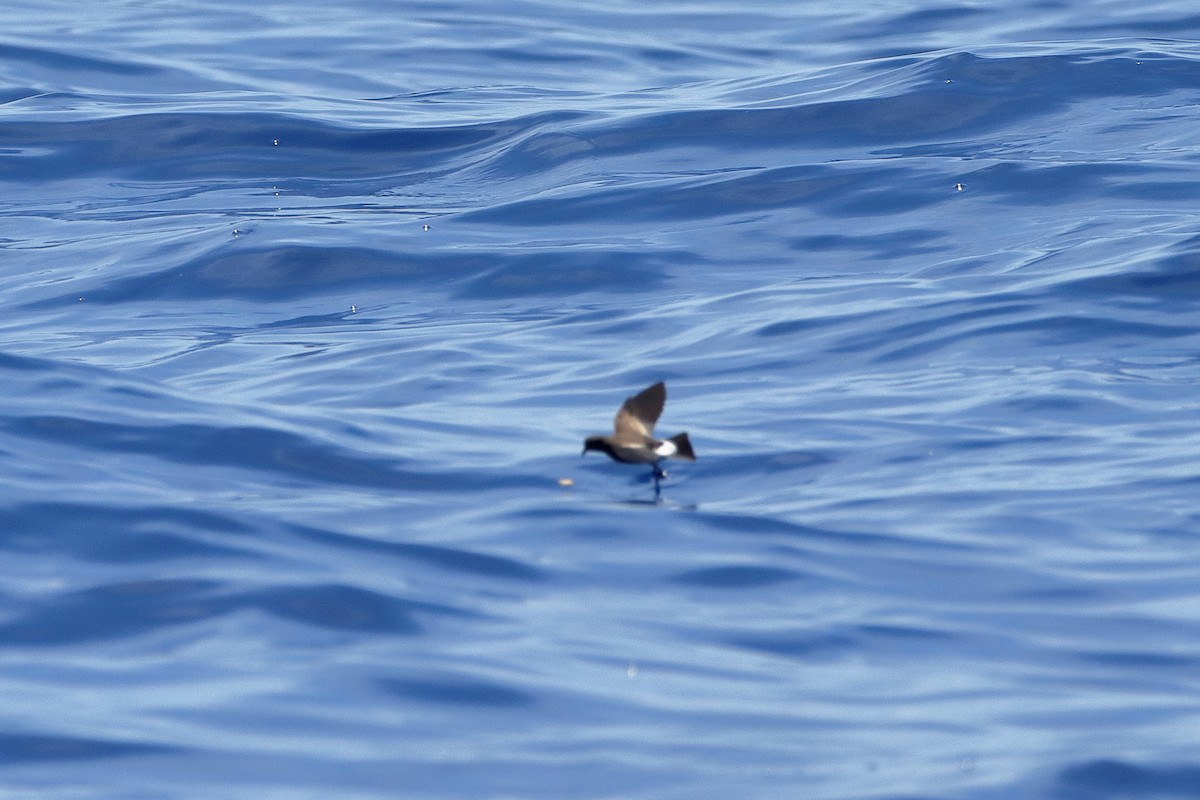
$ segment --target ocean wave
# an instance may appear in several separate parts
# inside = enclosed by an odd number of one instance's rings
[[[535,0],[497,14],[419,3],[394,16],[360,8],[97,6],[81,38],[78,7],[51,0],[35,15],[1,12],[0,133],[0,289],[10,313],[0,320],[0,631],[6,787],[32,796],[230,794],[394,796],[398,784],[417,794],[612,797],[772,796],[802,785],[814,797],[941,796],[1187,796],[1195,745],[1178,722],[1193,713],[1195,545],[1196,189],[1194,104],[1200,61],[1194,42],[1126,36],[1184,35],[1196,21],[1164,8],[1044,6],[781,11],[773,4],[571,8]],[[583,436],[609,430],[622,399],[659,379],[671,388],[658,430],[690,432],[699,460],[672,464],[657,494],[648,469],[580,455]],[[1131,729],[1158,760],[1125,758]]]

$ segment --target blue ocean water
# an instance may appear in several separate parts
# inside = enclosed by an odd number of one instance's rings
[[[947,800],[1200,798],[1200,397],[1200,18],[1189,3],[965,0],[860,4],[549,2],[57,2],[0,8],[0,736],[0,798],[921,798]],[[646,471],[579,454],[584,436],[604,432],[623,398],[660,379],[670,387],[661,432],[689,431],[700,459],[672,467],[657,503]]]

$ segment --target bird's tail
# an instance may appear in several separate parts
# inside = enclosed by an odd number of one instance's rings
[[[674,444],[677,450],[673,457],[693,461],[697,460],[686,431],[669,438],[668,440]]]

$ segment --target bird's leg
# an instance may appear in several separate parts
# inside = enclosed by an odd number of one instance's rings
[[[654,482],[655,496],[659,497],[661,493],[661,489],[660,482],[667,477],[666,471],[661,468],[658,462],[652,464],[652,478]]]

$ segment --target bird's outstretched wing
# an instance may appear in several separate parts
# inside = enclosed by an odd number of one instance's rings
[[[658,382],[636,395],[627,398],[614,420],[614,439],[620,442],[640,442],[651,435],[655,425],[663,410],[666,399],[666,388],[664,382]]]

